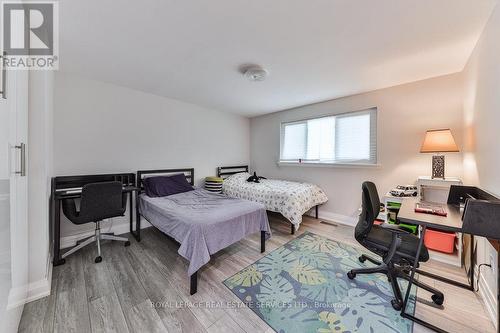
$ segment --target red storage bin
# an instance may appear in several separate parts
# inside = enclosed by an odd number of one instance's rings
[[[439,231],[431,229],[427,229],[425,234],[424,243],[427,248],[441,252],[448,253],[454,253],[455,236],[456,237],[455,233],[451,233]]]

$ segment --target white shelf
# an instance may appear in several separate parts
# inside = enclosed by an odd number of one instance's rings
[[[440,203],[446,203],[449,191],[450,185],[462,185],[461,179],[449,177],[444,179],[433,179],[428,176],[420,176],[417,180],[417,185],[418,195],[422,200]]]
[[[454,177],[447,177],[443,179],[439,178],[433,178],[430,176],[419,176],[417,180],[417,182],[429,182],[433,184],[440,183],[446,184],[455,183],[460,183],[461,185],[461,179]]]
[[[459,252],[456,248],[454,252],[455,253],[449,254],[445,253],[429,249],[428,248],[430,259],[455,266],[457,267],[461,267],[462,266],[461,261],[461,257]]]
[[[393,195],[389,192],[387,192],[384,197],[385,202],[386,201],[397,202],[401,203],[402,202],[404,198],[408,198],[409,197],[405,197],[395,196]]]
[[[386,221],[387,216],[387,212],[380,212],[378,216],[377,215],[377,219],[381,220]]]

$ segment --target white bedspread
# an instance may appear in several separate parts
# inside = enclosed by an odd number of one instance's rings
[[[251,175],[248,173],[242,172],[231,176],[224,180],[223,185],[223,192],[230,197],[235,197],[257,202],[264,204],[267,210],[280,213],[290,221],[297,229],[302,221],[302,215],[315,206],[327,202],[328,198],[321,188],[315,185],[307,183],[270,179],[261,179],[260,183],[246,182],[247,178]]]

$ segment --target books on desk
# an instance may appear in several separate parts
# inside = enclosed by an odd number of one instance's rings
[[[82,187],[73,187],[71,188],[66,188],[56,189],[55,192],[61,194],[61,193],[66,195],[75,194],[80,194],[82,191]],[[125,190],[133,188],[133,186],[123,186],[122,189]]]
[[[417,202],[415,205],[415,212],[436,215],[445,217],[447,216],[447,212],[443,205],[433,203]]]

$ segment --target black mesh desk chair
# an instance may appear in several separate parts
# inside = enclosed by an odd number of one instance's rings
[[[126,208],[127,200],[127,194],[122,192],[122,183],[117,181],[111,182],[103,182],[87,184],[83,186],[81,195],[80,210],[77,211],[75,199],[63,199],[62,204],[63,212],[68,219],[75,224],[84,224],[92,222],[96,223],[95,235],[86,239],[81,243],[62,255],[62,259],[95,241],[97,243],[98,255],[94,261],[98,263],[102,261],[100,245],[100,240],[105,239],[125,242],[125,246],[131,245],[127,238],[119,237],[109,234],[101,233],[100,228],[100,222],[105,219],[124,215]]]
[[[405,230],[401,229],[396,225],[385,223],[381,225],[374,225],[374,222],[379,213],[380,207],[380,203],[378,193],[375,184],[371,182],[364,182],[362,185],[362,211],[355,229],[355,238],[359,243],[372,252],[382,257],[382,262],[365,255],[359,257],[360,262],[370,261],[378,266],[357,269],[353,269],[347,273],[348,278],[354,279],[357,274],[361,274],[382,273],[387,275],[388,280],[391,284],[395,298],[391,302],[394,309],[398,310],[402,309],[403,301],[397,278],[410,279],[408,272],[410,266],[415,260],[419,238]],[[421,282],[414,280],[414,284],[432,293],[432,301],[440,306],[444,301],[444,297],[443,293]],[[426,262],[429,258],[429,254],[427,249],[424,244],[420,255],[419,262]]]

